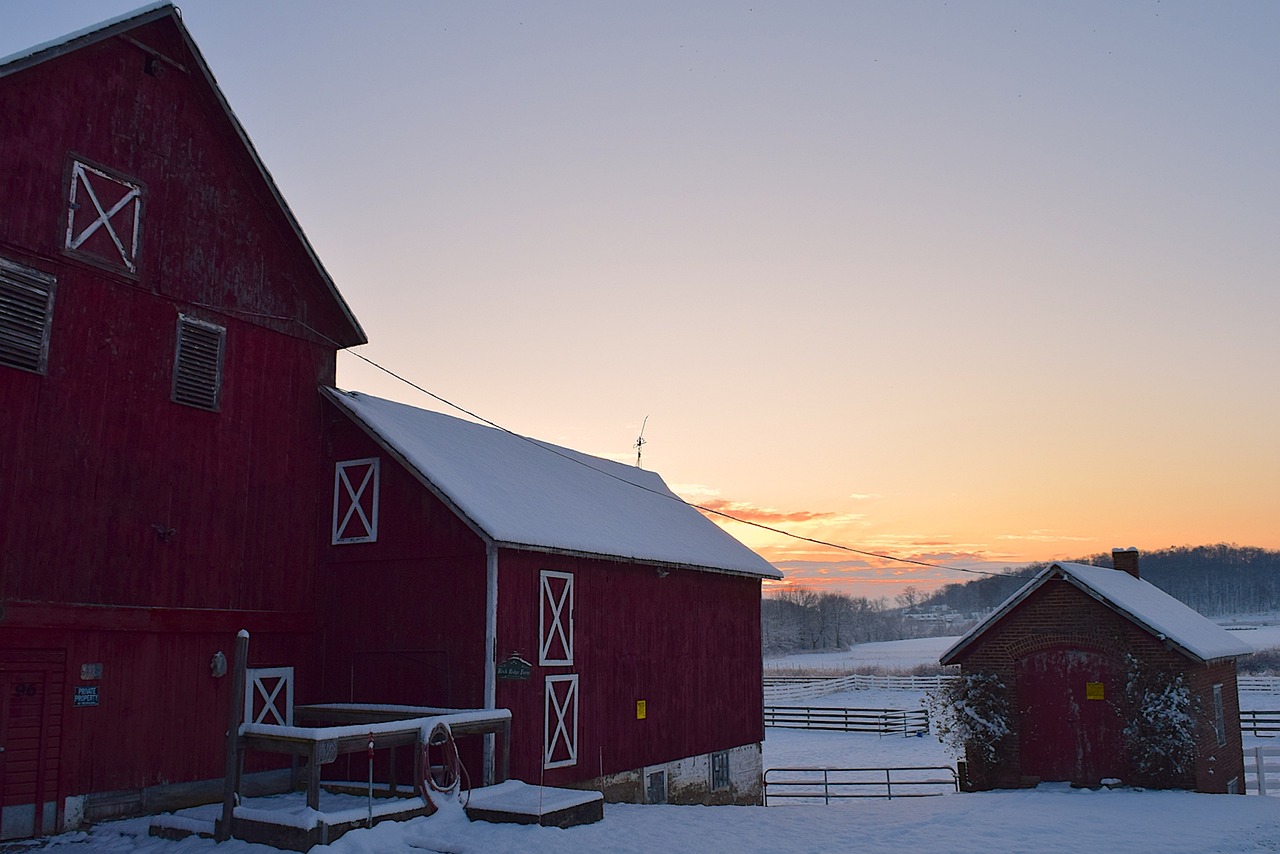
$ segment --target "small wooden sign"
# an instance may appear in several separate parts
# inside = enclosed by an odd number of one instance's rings
[[[498,680],[509,681],[526,681],[531,677],[532,664],[513,652],[508,658],[497,665],[496,675]]]
[[[1104,683],[1100,682],[1086,682],[1086,699],[1091,701],[1094,700],[1104,700],[1105,696]]]

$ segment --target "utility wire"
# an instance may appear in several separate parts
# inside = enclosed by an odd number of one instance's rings
[[[202,305],[212,310],[295,323],[365,363],[427,396],[486,425],[617,481],[665,499],[677,501],[701,512],[789,538],[837,550],[888,561],[942,570],[988,576],[1009,577],[1007,573],[964,567],[950,566],[860,549],[798,534],[692,502],[672,493],[659,491],[597,467],[582,459],[562,452],[558,448],[515,432],[435,393],[350,348],[345,348],[338,342],[299,319],[214,306]]]

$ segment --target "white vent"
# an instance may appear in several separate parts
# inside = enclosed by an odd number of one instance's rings
[[[56,279],[52,276],[0,258],[0,364],[43,374],[46,369],[54,293]]]
[[[219,408],[222,377],[223,351],[225,328],[180,314],[175,355],[172,401],[216,412]]]

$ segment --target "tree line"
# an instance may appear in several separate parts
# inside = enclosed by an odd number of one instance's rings
[[[797,652],[848,649],[852,644],[925,636],[956,631],[949,625],[925,623],[905,617],[907,612],[924,598],[913,588],[909,588],[897,597],[897,607],[891,606],[883,599],[871,599],[834,592],[819,592],[803,589],[792,589],[762,600],[761,615],[762,644],[764,655],[778,655]]]

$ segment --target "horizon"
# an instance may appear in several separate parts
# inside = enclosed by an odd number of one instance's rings
[[[1277,4],[1105,3],[731,4],[398,4],[358,8],[338,2],[187,0],[182,18],[314,247],[371,339],[356,352],[509,429],[611,459],[632,462],[643,426],[643,461],[687,501],[862,551],[985,571],[1131,547],[1150,552],[1182,543],[1245,543],[1280,549],[1280,397],[1276,393],[1280,194],[1280,106]],[[892,599],[908,585],[926,591],[970,575],[874,559],[717,520],[797,583]],[[139,0],[18,0],[5,7],[0,57],[138,8]],[[429,408],[440,406],[345,352],[339,355],[339,385]]]

